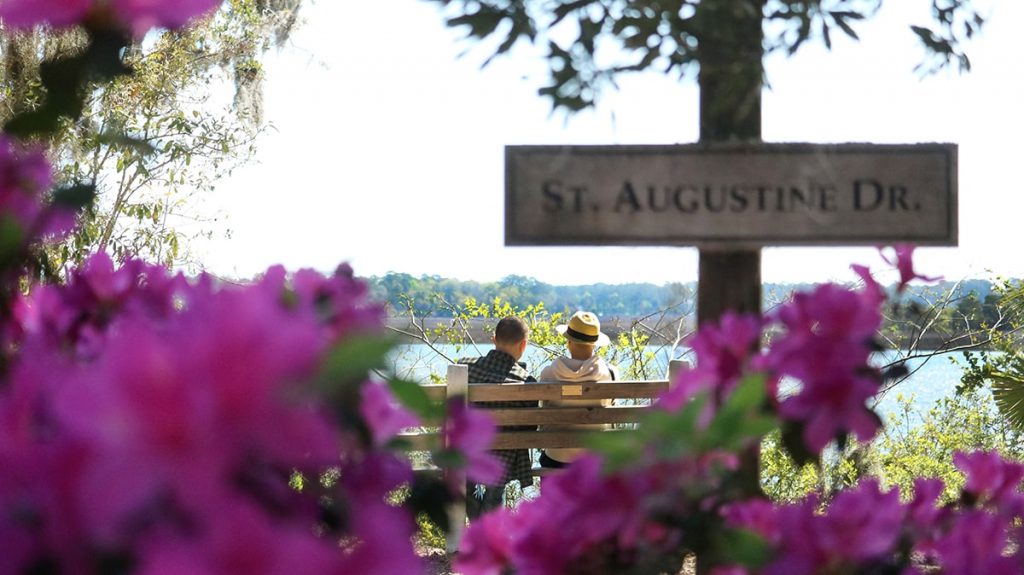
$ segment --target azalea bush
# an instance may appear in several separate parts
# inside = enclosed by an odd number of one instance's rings
[[[1024,466],[992,451],[956,452],[952,460],[965,479],[962,484],[948,486],[939,478],[916,478],[909,489],[884,489],[876,479],[865,479],[823,501],[814,495],[779,504],[764,495],[758,477],[758,447],[770,431],[798,465],[821,462],[827,447],[843,449],[850,437],[866,442],[877,435],[883,423],[866,404],[897,371],[883,372],[869,362],[887,294],[864,266],[854,266],[863,283],[857,291],[826,283],[761,317],[726,315],[718,325],[703,325],[690,343],[696,354],[696,366],[683,374],[634,435],[594,437],[593,454],[543,482],[540,496],[513,511],[502,509],[470,526],[455,567],[463,574],[546,573],[678,572],[685,556],[695,553],[698,573],[786,575],[895,573],[1020,573],[1024,567],[1018,540],[1024,505],[1018,486],[1024,477]],[[897,291],[919,276],[912,269],[912,248],[897,247],[893,262],[902,275]],[[769,331],[773,336],[769,346],[759,345]]]
[[[488,416],[454,401],[442,415],[415,383],[375,376],[392,344],[383,334],[382,308],[366,298],[366,286],[343,264],[332,275],[272,268],[248,286],[225,286],[206,276],[190,279],[134,259],[117,262],[98,252],[58,284],[38,284],[38,247],[67,233],[92,196],[89,182],[52,190],[53,172],[41,146],[20,140],[41,138],[58,123],[77,121],[88,86],[132,71],[123,64],[124,49],[156,26],[177,27],[218,7],[214,0],[0,0],[4,30],[37,25],[78,28],[89,38],[84,51],[46,63],[41,75],[45,96],[37,106],[10,119],[0,141],[0,425],[0,574],[334,573],[403,574],[424,571],[411,543],[418,516],[448,529],[445,507],[464,495],[463,474],[484,484],[494,480],[501,468],[486,452],[495,431]],[[1009,574],[1023,571],[1018,538],[1024,509],[1019,487],[1024,467],[989,451],[953,455],[966,480],[951,496],[940,479],[915,479],[911,494],[867,479],[825,501],[811,497],[777,504],[764,497],[758,475],[760,442],[771,431],[797,465],[818,462],[828,446],[873,439],[882,424],[866,403],[895,372],[882,372],[869,362],[886,294],[865,267],[855,267],[864,284],[857,291],[827,283],[762,317],[726,315],[718,325],[706,325],[689,341],[696,358],[633,434],[596,434],[592,454],[544,480],[539,498],[485,516],[468,528],[456,564],[463,574],[675,573],[685,556],[695,554],[699,572],[718,575],[888,573]],[[431,454],[443,474],[414,474],[397,432],[444,416],[443,441]],[[911,247],[901,245],[892,256],[903,287],[914,278]]]
[[[0,359],[0,574],[257,573],[417,573],[424,568],[410,541],[420,513],[445,526],[445,506],[465,490],[461,472],[481,481],[492,480],[498,464],[484,453],[494,429],[487,417],[455,405],[445,419],[445,442],[433,454],[452,474],[417,477],[393,436],[422,417],[439,418],[415,384],[372,377],[391,344],[383,335],[383,307],[367,299],[367,287],[343,264],[330,276],[307,270],[289,274],[277,266],[246,287],[223,285],[207,275],[191,279],[132,258],[115,263],[106,253],[96,253],[56,284],[38,284],[41,247],[64,236],[75,224],[76,214],[91,202],[92,188],[88,181],[53,190],[54,172],[40,143],[55,126],[79,119],[82,98],[92,85],[132,71],[123,64],[124,48],[142,39],[153,26],[178,27],[217,8],[216,1],[0,1],[0,18],[5,34],[36,25],[74,28],[88,38],[82,51],[46,62],[41,73],[44,96],[37,105],[10,119],[0,140]],[[397,395],[420,410],[416,415],[398,405]],[[106,134],[130,144],[130,134]]]

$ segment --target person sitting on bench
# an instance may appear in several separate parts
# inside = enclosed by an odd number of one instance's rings
[[[462,358],[456,362],[468,365],[468,383],[520,383],[537,381],[527,372],[525,363],[519,361],[527,347],[529,339],[529,328],[523,320],[509,315],[498,322],[492,339],[495,348],[482,357]],[[505,473],[497,484],[483,486],[482,498],[476,495],[479,491],[477,484],[467,483],[467,516],[471,521],[481,514],[501,506],[506,484],[517,479],[523,488],[532,485],[532,461],[528,449],[491,450],[491,453],[504,463]],[[494,401],[474,403],[475,405],[498,408],[537,407],[537,401]],[[536,426],[499,426],[500,431],[536,430]]]
[[[578,311],[572,316],[567,324],[556,326],[556,330],[565,337],[567,349],[570,357],[559,357],[544,368],[539,377],[540,382],[584,383],[613,381],[617,379],[615,368],[594,353],[597,348],[607,345],[610,341],[607,335],[601,332],[599,320],[595,314],[584,311]],[[576,448],[548,448],[542,451],[540,459],[541,466],[547,468],[561,468],[584,454],[587,450]],[[543,406],[568,407],[607,406],[611,402],[607,400],[578,400],[544,400]],[[545,431],[557,431],[587,429],[603,429],[607,426],[600,424],[552,424],[541,427]]]

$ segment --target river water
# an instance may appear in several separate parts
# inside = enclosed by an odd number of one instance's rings
[[[951,396],[960,380],[962,368],[951,360],[962,358],[960,354],[941,353],[907,360],[907,366],[912,375],[879,398],[877,410],[883,417],[897,408],[899,396],[912,397],[915,411],[920,413],[928,410],[940,399]],[[468,346],[440,345],[436,351],[423,344],[400,345],[391,355],[391,367],[395,373],[405,378],[426,383],[442,381],[449,359],[484,354],[493,347],[488,345]],[[669,346],[652,347],[648,349],[655,354],[658,377],[665,377],[669,358],[683,355],[677,352],[674,356]],[[542,350],[531,348],[524,357],[531,372],[537,374],[546,361],[546,353]],[[875,355],[875,361],[880,365],[885,365],[900,358],[900,354],[889,352]],[[627,367],[619,360],[618,365],[621,371]],[[919,352],[922,356],[928,352]]]

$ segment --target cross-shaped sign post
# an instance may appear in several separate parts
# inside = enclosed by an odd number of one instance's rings
[[[506,245],[686,245],[699,247],[698,323],[716,320],[726,311],[761,312],[761,247],[767,245],[874,245],[905,242],[921,245],[957,245],[957,147],[953,144],[884,145],[861,144],[765,144],[761,142],[762,32],[763,0],[721,0],[697,4],[694,20],[705,24],[699,38],[700,144],[672,146],[511,146],[506,149]],[[740,458],[751,495],[759,491],[756,447]],[[697,574],[706,571],[698,556]]]
[[[699,323],[719,318],[727,310],[754,313],[761,312],[760,248],[765,245],[877,245],[887,243],[912,243],[920,245],[957,245],[957,148],[955,144],[882,145],[867,144],[761,144],[762,23],[758,0],[702,2],[697,9],[729,11],[702,20],[721,24],[704,32],[700,40],[700,144],[667,146],[510,146],[506,148],[506,245],[698,245],[700,252],[697,307]]]

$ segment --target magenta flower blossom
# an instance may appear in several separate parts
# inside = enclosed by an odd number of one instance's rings
[[[753,316],[743,316],[729,312],[725,314],[718,325],[706,324],[687,341],[696,354],[696,366],[683,372],[674,386],[659,398],[658,405],[663,409],[671,411],[680,409],[689,399],[702,392],[711,392],[709,410],[722,402],[735,387],[746,370],[750,368],[750,364],[758,349],[761,335],[761,321]]]
[[[61,208],[45,205],[43,200],[53,183],[52,169],[42,149],[37,146],[23,146],[4,135],[0,134],[0,227],[14,225],[25,241],[44,236],[59,236],[69,231],[74,223],[74,213]]]
[[[892,247],[893,253],[892,257],[887,256],[884,249],[880,247],[879,251],[884,261],[898,270],[900,277],[897,289],[899,292],[903,292],[908,284],[915,279],[927,282],[931,282],[941,280],[941,276],[928,277],[920,274],[913,270],[913,253],[915,246],[907,244],[899,244]]]
[[[881,322],[879,291],[876,284],[870,282],[863,291],[854,292],[833,284],[825,284],[808,293],[797,293],[791,302],[778,310],[775,316],[786,330],[772,344],[764,359],[764,365],[779,376],[786,376],[799,380],[798,392],[781,400],[779,412],[786,419],[803,423],[805,443],[813,452],[820,452],[829,441],[842,434],[852,432],[864,441],[873,437],[881,423],[877,416],[866,407],[866,400],[877,392],[881,378],[869,362],[872,339]]]
[[[340,264],[332,276],[326,278],[317,271],[306,269],[296,272],[292,281],[294,292],[303,305],[315,311],[320,322],[328,328],[330,337],[334,340],[363,332],[374,332],[383,324],[386,313],[383,304],[367,301],[368,289],[366,282],[355,278],[352,268],[347,264]],[[283,278],[284,271],[281,267],[280,272]]]
[[[821,516],[815,512],[816,503],[813,499],[797,504],[776,508],[777,532],[779,536],[778,555],[763,571],[764,575],[811,575],[827,571],[820,570],[826,566],[855,565],[882,559],[894,550],[900,535],[905,511],[895,490],[883,494],[878,488],[877,481],[864,481],[854,489],[840,493]]]
[[[482,516],[471,524],[460,544],[459,553],[454,560],[454,567],[457,572],[466,575],[503,575],[511,565],[512,551],[512,538],[516,528],[515,522],[516,516],[505,507]]]
[[[914,484],[914,497],[907,506],[907,519],[911,527],[923,532],[929,531],[937,523],[943,512],[938,506],[939,499],[944,491],[945,485],[941,479],[931,478],[916,478]]]
[[[18,299],[14,305],[15,320],[8,337],[23,345],[39,345],[64,348],[75,352],[82,358],[92,357],[101,350],[107,330],[124,317],[146,318],[155,321],[163,321],[175,313],[175,299],[191,290],[183,276],[170,274],[166,268],[131,259],[116,268],[107,254],[98,253],[89,257],[82,266],[72,271],[66,286],[44,285],[35,287],[29,295]]]
[[[804,380],[801,392],[783,400],[779,408],[780,415],[786,419],[803,422],[805,426],[803,435],[806,446],[815,453],[820,453],[829,442],[846,433],[854,433],[862,442],[872,439],[881,425],[880,418],[866,406],[867,400],[878,392],[878,381],[874,379],[845,375],[831,379]]]
[[[444,429],[445,445],[450,449],[458,450],[465,458],[465,466],[467,477],[480,483],[490,483],[500,478],[504,468],[501,462],[488,451],[496,433],[493,418],[484,411],[471,408],[458,398],[448,402],[448,412]]]
[[[159,27],[174,29],[184,26],[194,19],[210,13],[221,4],[222,0],[0,0],[0,19],[8,26],[14,28],[28,28],[43,24],[59,28],[68,27],[85,22],[92,16],[102,21],[108,16],[121,23],[137,37],[141,37],[149,29]]]
[[[996,515],[976,510],[967,510],[957,517],[955,525],[935,543],[934,547],[943,573],[962,575],[1018,575],[1024,571],[1024,562],[1019,552],[1012,555],[1006,554],[1010,544],[1007,536],[1011,528],[1010,520]]]
[[[360,414],[369,426],[376,445],[383,445],[399,432],[404,429],[418,425],[418,419],[409,411],[400,405],[385,385],[377,382],[367,382],[362,387],[362,400],[360,404]]]
[[[94,0],[1,0],[0,5],[0,19],[8,26],[14,28],[30,28],[39,24],[48,24],[55,27],[67,27],[81,22],[94,4]]]
[[[865,479],[854,489],[840,492],[829,506],[823,518],[822,528],[817,535],[822,547],[828,554],[863,562],[883,556],[894,548],[900,533],[905,512],[899,498],[899,491],[894,489],[885,493],[881,492],[877,480]]]
[[[753,499],[751,500],[727,504],[721,511],[722,516],[730,527],[746,529],[759,535],[766,541],[772,544],[777,544],[780,539],[780,534],[774,505],[771,501],[764,499]]]
[[[118,20],[125,23],[132,32],[138,37],[150,29],[159,27],[171,29],[181,28],[194,19],[208,14],[221,4],[223,0],[110,0],[109,8],[115,15]]]
[[[365,302],[363,286],[348,274],[319,279],[307,271],[299,281],[273,268],[258,282],[245,287],[219,286],[204,276],[192,284],[134,260],[117,267],[102,253],[71,275],[68,284],[40,287],[14,305],[16,327],[4,326],[17,352],[0,389],[0,550],[5,554],[1,573],[23,573],[44,562],[60,572],[82,573],[95,571],[96,550],[122,550],[140,573],[422,573],[410,541],[416,525],[408,509],[388,504],[388,495],[414,479],[407,458],[364,443],[354,427],[342,427],[306,383],[319,372],[325,355],[340,338],[379,326],[379,306]],[[402,422],[382,387],[373,383],[363,407],[382,432]],[[288,479],[293,469],[315,478],[327,468],[337,469],[338,481],[330,490],[313,483],[307,493],[289,488]],[[314,533],[324,494],[336,500],[344,524],[320,538]],[[473,447],[481,429],[470,416],[463,444]]]
[[[271,522],[269,517],[252,506],[241,501],[232,501],[225,504],[216,514],[212,514],[196,538],[158,536],[144,542],[139,574],[147,575],[209,574],[244,573],[255,575],[283,575],[287,573],[317,573],[342,572],[342,558],[334,546],[328,542],[307,536],[301,526]]]
[[[558,575],[575,570],[581,572],[607,572],[604,554],[611,548],[635,552],[644,543],[664,543],[667,539],[665,530],[646,517],[645,497],[654,497],[659,491],[657,482],[666,478],[665,473],[643,470],[622,474],[604,475],[601,470],[602,460],[592,455],[575,461],[564,471],[546,478],[540,498],[524,502],[513,512],[502,510],[492,519],[483,519],[471,524],[465,536],[458,567],[466,575],[491,575],[511,566],[515,572],[539,575]]]
[[[965,491],[983,501],[997,505],[1005,505],[1021,499],[1019,489],[1024,478],[1024,464],[1005,460],[996,451],[967,453],[957,452],[953,457],[954,464],[966,477]]]

